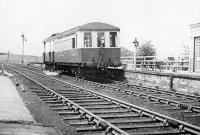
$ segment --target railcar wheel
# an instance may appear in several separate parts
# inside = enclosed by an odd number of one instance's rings
[[[45,70],[48,70],[49,67],[46,65],[45,66]]]
[[[76,72],[75,76],[78,78],[84,79],[84,74],[83,73],[84,71],[80,68],[76,69],[76,70],[75,74]]]
[[[52,70],[55,71],[56,69],[56,65],[54,63],[52,66]]]

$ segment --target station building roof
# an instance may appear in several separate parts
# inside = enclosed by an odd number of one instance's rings
[[[70,35],[75,33],[79,31],[119,31],[121,30],[117,27],[109,24],[98,22],[91,22],[93,23],[88,23],[81,26],[76,27],[66,31],[62,32],[63,33],[53,34],[53,35],[49,37],[44,40],[43,41],[43,42],[47,42],[52,40],[62,38],[62,37]]]

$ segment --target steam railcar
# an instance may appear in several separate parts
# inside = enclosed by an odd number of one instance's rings
[[[43,41],[44,47],[43,60],[47,68],[55,70],[61,70],[66,73],[80,77],[86,77],[91,76],[88,78],[94,77],[99,78],[99,76],[116,78],[119,74],[123,76],[123,70],[117,69],[115,68],[121,66],[120,55],[119,38],[120,34],[120,30],[119,28],[109,24],[97,22],[92,22],[94,23],[89,23],[81,26],[70,29],[61,33],[54,34],[47,38]]]

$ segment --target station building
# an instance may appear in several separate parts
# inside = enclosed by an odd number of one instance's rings
[[[190,55],[190,70],[193,72],[200,72],[200,23],[196,23],[198,24],[192,24],[190,25],[191,33],[191,43],[190,46],[191,44],[190,48],[191,46]]]

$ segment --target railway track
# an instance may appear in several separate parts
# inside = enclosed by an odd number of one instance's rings
[[[173,134],[200,134],[200,128],[196,126],[162,115],[148,110],[113,98],[109,97],[105,95],[94,92],[79,86],[76,86],[70,83],[57,79],[29,70],[25,70],[21,68],[13,67],[7,67],[8,69],[18,74],[22,77],[26,79],[23,80],[28,83],[29,87],[45,102],[55,111],[61,116],[62,116],[64,121],[66,121],[71,125],[75,127],[80,134],[125,134],[123,135],[132,134],[148,135]]]
[[[80,84],[84,84],[85,85],[86,83],[93,87],[95,86],[97,89],[102,88],[107,88],[111,90],[116,90],[114,91],[124,94],[122,95],[127,95],[134,96],[134,98],[138,98],[139,100],[141,99],[153,105],[153,108],[164,108],[161,110],[165,110],[167,112],[172,113],[170,116],[178,115],[174,118],[176,118],[184,120],[188,119],[188,122],[199,126],[198,120],[200,116],[200,111],[199,107],[200,103],[200,97],[183,93],[172,91],[163,90],[158,88],[159,87],[153,88],[149,87],[145,87],[141,85],[137,85],[129,84],[126,82],[122,82],[110,80],[108,81],[113,82],[115,83],[111,84],[106,84],[98,83],[86,80],[84,80],[68,76],[65,76],[68,81],[70,80],[76,82],[74,83],[80,82]]]
[[[19,64],[12,64],[12,65],[24,68],[28,69],[39,72],[40,73],[42,73],[44,69],[43,67],[39,67],[27,65]]]
[[[138,97],[149,100],[149,101],[156,102],[161,104],[165,104],[167,105],[177,107],[174,109],[186,110],[194,113],[193,116],[199,116],[200,114],[200,96],[196,96],[188,94],[172,91],[159,89],[158,87],[154,88],[150,87],[146,87],[141,85],[137,85],[129,84],[126,82],[121,82],[115,81],[113,85],[109,84],[108,85],[90,81],[86,80],[78,79],[79,78],[67,77],[72,80],[81,82],[82,81],[89,84],[94,85],[97,87],[104,88],[106,88],[117,91],[121,93]]]
[[[159,89],[159,87],[151,88],[153,87],[146,87],[141,85],[137,85],[125,83],[118,83],[120,84],[113,86],[115,87],[119,87],[124,90],[126,91],[124,92],[134,95],[138,95],[143,98],[146,98],[150,100],[174,106],[180,109],[183,109],[196,113],[197,117],[200,113],[200,96],[187,94],[174,91]],[[129,93],[130,92],[132,93]],[[195,117],[195,114],[194,115]]]

